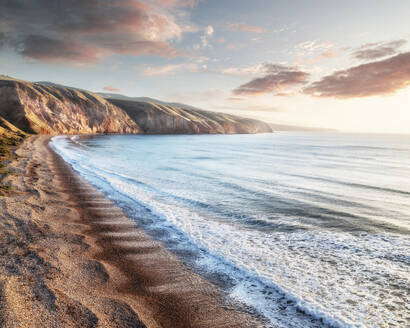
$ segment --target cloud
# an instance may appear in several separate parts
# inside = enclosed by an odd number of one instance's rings
[[[211,26],[207,26],[205,30],[205,35],[210,36],[212,36],[214,33],[214,28]]]
[[[299,56],[311,55],[318,52],[319,51],[323,52],[327,52],[334,47],[334,44],[325,42],[320,43],[316,40],[308,40],[310,41],[305,41],[296,45],[296,51]]]
[[[343,51],[348,51],[352,49],[352,46],[344,46],[339,49]]]
[[[395,92],[410,85],[410,52],[406,52],[383,60],[368,63],[353,67],[345,70],[337,71],[330,75],[324,77],[319,81],[313,83],[304,89],[304,93],[320,97],[351,98],[375,96],[390,94]]]
[[[317,40],[312,40],[314,41],[306,41],[301,43],[297,45],[297,48],[313,52],[314,51],[320,49],[329,49],[334,47],[335,46],[331,43],[318,43]]]
[[[328,50],[330,51],[326,51],[322,53],[318,56],[320,59],[333,58],[338,56],[338,53],[334,52],[336,51]]]
[[[53,61],[79,63],[90,63],[114,54],[138,55],[155,55],[163,57],[175,57],[178,53],[171,44],[174,40],[179,40],[185,30],[184,26],[176,23],[176,17],[173,13],[174,8],[194,6],[198,1],[185,0],[152,0],[148,1],[132,0],[119,0],[115,1],[95,0],[90,1],[76,0],[53,1],[43,0],[15,0],[11,1],[1,0],[0,5],[1,38],[0,47],[9,47],[19,54],[27,58],[43,61]]]
[[[27,57],[44,61],[55,61],[61,58],[68,61],[80,61],[84,63],[92,62],[103,56],[101,49],[89,45],[77,43],[69,38],[63,39],[57,39],[39,35],[26,35],[22,41],[24,45],[20,50],[20,54]]]
[[[169,7],[193,7],[197,5],[200,1],[201,0],[154,0],[154,4],[155,2],[157,5]]]
[[[180,69],[180,66],[178,65],[164,65],[166,66],[151,67],[147,67],[141,71],[141,74],[145,76],[159,76],[171,74]]]
[[[359,39],[364,37],[370,34],[368,33],[370,32],[359,32],[361,33],[357,33],[350,36],[354,39]]]
[[[198,44],[193,47],[196,49],[205,48],[209,46],[209,42],[210,40],[213,36],[215,31],[213,27],[209,25],[206,27],[205,28],[203,34],[200,38],[201,42],[201,44]]]
[[[158,76],[163,76],[173,74],[179,72],[186,72],[197,73],[201,71],[207,70],[207,66],[203,64],[201,65],[194,63],[185,63],[183,64],[168,65],[153,67],[150,66],[140,69],[140,73],[145,76],[151,76],[149,77]]]
[[[233,93],[237,95],[254,95],[266,93],[270,93],[282,95],[284,91],[297,85],[306,83],[307,79],[310,74],[293,67],[288,67],[280,65],[268,64],[264,64],[263,69],[266,74],[262,77],[253,79],[234,90]]]
[[[381,58],[394,55],[398,53],[399,49],[407,43],[407,40],[401,39],[400,40],[396,40],[388,42],[380,43],[374,43],[366,44],[355,50],[352,55],[357,59],[362,60],[372,60]]]
[[[214,28],[212,26],[208,26],[205,28],[205,32],[204,34],[201,38],[201,42],[203,47],[207,47],[209,44],[209,39],[212,38],[212,37],[214,33]]]
[[[281,33],[289,30],[289,27],[286,26],[281,28],[275,29],[271,32],[276,33]]]
[[[228,24],[228,29],[234,31],[239,31],[251,33],[265,33],[269,30],[267,30],[263,28],[262,27],[249,25],[245,23],[234,23],[229,25]]]
[[[103,89],[103,90],[111,92],[118,92],[122,91],[120,89],[115,87],[111,85],[107,85],[109,86],[105,86]]]
[[[255,75],[260,74],[264,74],[266,69],[265,68],[265,64],[261,64],[263,65],[257,65],[238,68],[239,67],[232,67],[224,68],[218,71],[220,73],[224,75],[243,76]]]

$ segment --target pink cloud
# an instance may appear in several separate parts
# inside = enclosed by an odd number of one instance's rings
[[[193,7],[197,5],[201,0],[155,0],[154,3],[158,4],[156,5],[171,7]]]
[[[111,85],[107,85],[109,86],[105,86],[103,89],[103,90],[111,92],[118,92],[122,91],[120,89],[115,87]]]
[[[249,25],[245,23],[235,23],[229,25],[228,28],[229,29],[233,31],[239,31],[253,33],[266,33],[267,31],[266,29],[262,28],[263,27]]]
[[[319,55],[319,58],[325,59],[326,58],[333,58],[338,56],[338,55],[335,51],[329,50],[324,52]]]
[[[265,64],[264,67],[265,75],[262,77],[256,78],[242,85],[233,91],[234,94],[239,95],[255,95],[267,93],[272,93],[278,95],[283,95],[284,91],[299,84],[304,84],[309,76],[309,73],[304,72],[296,68],[279,65],[269,64]]]
[[[394,55],[394,54],[398,53],[399,49],[407,43],[407,40],[401,39],[400,40],[396,40],[388,42],[380,43],[372,43],[366,44],[357,49],[353,52],[353,56],[357,59],[362,60],[372,60],[381,58]]]
[[[154,55],[164,57],[174,57],[179,53],[172,47],[171,42],[180,38],[184,29],[176,21],[176,16],[166,8],[194,6],[197,2],[192,0],[158,0],[156,6],[137,0],[121,0],[113,1],[95,0],[91,1],[71,0],[52,2],[41,0],[14,0],[11,6],[2,6],[0,13],[0,20],[9,32],[1,35],[0,46],[9,46],[24,57],[47,62],[52,61],[88,64],[110,55],[123,54],[138,56],[143,55]]]
[[[410,85],[410,52],[406,52],[383,60],[367,63],[344,70],[338,71],[330,75],[324,77],[319,81],[313,83],[304,89],[304,93],[319,97],[350,98],[366,97],[391,94]]]

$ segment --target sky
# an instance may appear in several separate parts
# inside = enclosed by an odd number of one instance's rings
[[[98,92],[118,93],[130,96],[145,96],[167,101],[184,103],[201,108],[255,118],[274,123],[330,128],[351,132],[410,133],[410,1],[396,0],[309,0],[86,0],[0,0],[0,73],[31,81],[48,81]]]

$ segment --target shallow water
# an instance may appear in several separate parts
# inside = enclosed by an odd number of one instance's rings
[[[80,174],[124,208],[144,229],[195,269],[222,287],[230,297],[249,306],[266,318],[266,325],[274,327],[405,327],[410,317],[410,136],[303,133],[277,133],[257,135],[103,136],[81,138],[54,137],[51,144]]]

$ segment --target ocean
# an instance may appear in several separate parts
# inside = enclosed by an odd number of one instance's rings
[[[263,319],[267,327],[409,327],[410,317],[410,136],[327,133],[282,133],[247,135],[139,135],[72,137],[53,137],[51,146],[82,176],[116,203],[149,234],[181,259],[188,266],[219,286],[229,298]]]

